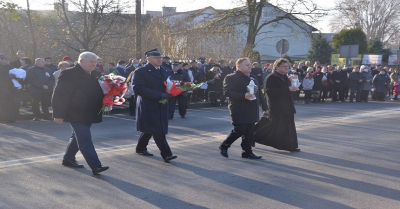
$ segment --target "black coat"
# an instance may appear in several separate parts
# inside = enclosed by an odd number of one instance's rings
[[[372,81],[373,85],[375,88],[375,92],[379,92],[384,93],[387,91],[388,87],[389,83],[390,85],[390,80],[389,76],[385,73],[386,74],[381,74],[379,73],[374,76]]]
[[[313,75],[314,80],[314,84],[312,90],[315,91],[321,91],[322,89],[322,79],[324,75],[321,71],[318,72],[317,70]]]
[[[164,82],[168,78],[169,74],[167,69],[161,66],[159,71],[154,66],[150,64],[146,64],[145,66],[134,71],[133,78],[133,89],[135,94],[138,95],[137,100],[136,115],[137,117],[136,122],[137,130],[145,133],[158,134],[168,134],[168,122],[169,118],[168,114],[169,110],[169,105],[159,103],[162,93],[166,93],[165,88]]]
[[[13,84],[10,76],[9,75],[9,70],[13,68],[11,65],[5,64],[7,65],[0,64],[0,117],[0,121],[5,121],[9,120],[11,121],[15,120],[16,115],[15,114],[16,108],[14,100],[16,89]]]
[[[263,72],[261,68],[252,68],[251,73],[257,80],[260,85],[260,88],[263,84]],[[259,75],[261,76],[258,76]]]
[[[350,87],[360,87],[366,79],[364,75],[362,73],[358,72],[354,72],[350,73],[349,77],[350,83]],[[362,82],[359,81],[362,80]]]
[[[53,90],[53,86],[55,82],[55,79],[53,73],[49,68],[33,66],[33,67],[29,68],[27,72],[26,78],[26,82],[30,84],[29,91],[32,93],[43,93],[47,91],[51,92]],[[43,85],[49,86],[48,90],[43,89]]]
[[[259,106],[261,105],[263,111],[268,110],[268,108],[264,96],[261,92],[261,88],[258,88],[258,92],[255,92],[256,100],[249,100],[245,99],[245,95],[248,91],[247,92],[247,87],[252,79],[258,87],[258,80],[252,76],[248,76],[244,74],[240,71],[236,71],[235,73],[227,76],[224,80],[223,87],[223,91],[226,96],[229,97],[230,103],[228,107],[229,109],[232,121],[232,124],[249,124],[258,122],[259,118]]]
[[[63,118],[67,122],[91,124],[89,123],[97,123],[102,121],[102,115],[100,111],[102,107],[102,102],[104,95],[97,79],[102,75],[99,71],[93,71],[89,74],[83,70],[81,66],[78,64],[73,67],[66,70],[62,71],[58,79],[52,98],[53,118]]]
[[[344,87],[346,85],[347,77],[347,72],[343,70],[339,71],[333,71],[331,77],[333,81],[333,86],[340,86]],[[336,80],[339,80],[340,82],[341,83],[337,83]]]
[[[293,102],[291,91],[289,89],[290,83],[287,75],[282,75],[276,72],[274,72],[267,76],[266,81],[265,91],[267,96],[267,102],[270,115],[281,116],[295,114],[296,112]]]
[[[222,72],[220,69],[218,72],[214,72],[209,70],[206,75],[206,79],[208,83],[208,87],[207,89],[208,91],[221,92],[222,90],[223,81],[222,76]],[[216,79],[214,78],[216,74],[219,74],[220,79]]]
[[[16,59],[18,60],[15,60],[11,62],[10,61],[10,65],[14,68],[20,68],[21,67],[21,63],[20,59]]]
[[[172,71],[171,70],[170,76],[170,80],[178,81],[183,82],[189,82],[191,81],[189,76],[188,73],[187,73],[181,69],[179,70],[175,73]]]

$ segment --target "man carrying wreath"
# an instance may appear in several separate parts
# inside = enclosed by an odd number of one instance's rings
[[[170,100],[172,96],[166,92],[164,83],[167,79],[169,75],[168,70],[162,66],[162,55],[156,48],[145,53],[147,62],[149,62],[144,66],[134,71],[132,82],[135,95],[138,95],[137,99],[136,116],[136,126],[138,131],[142,132],[136,147],[136,153],[146,156],[152,156],[154,155],[147,151],[147,147],[149,140],[153,137],[155,142],[161,153],[162,157],[166,163],[176,158],[172,153],[165,136],[168,132],[169,108],[169,103],[160,103],[160,99],[166,99]]]
[[[79,164],[75,159],[76,153],[80,150],[86,161],[91,168],[94,175],[106,170],[110,167],[102,165],[95,150],[92,140],[90,128],[93,123],[98,123],[102,121],[102,114],[99,113],[102,107],[102,102],[104,95],[97,79],[102,75],[99,71],[95,71],[98,56],[91,52],[82,52],[79,56],[77,65],[61,72],[53,94],[52,101],[53,115],[55,123],[61,124],[65,121],[70,123],[72,130],[72,135],[68,144],[65,154],[63,158],[62,165],[78,168],[83,168],[83,165]]]

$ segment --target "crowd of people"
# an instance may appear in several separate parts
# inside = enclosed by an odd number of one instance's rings
[[[303,104],[323,102],[327,101],[336,102],[352,101],[361,102],[368,102],[369,98],[375,101],[384,101],[386,97],[391,97],[392,101],[397,100],[400,93],[400,75],[398,70],[378,65],[365,65],[352,67],[337,65],[321,66],[317,60],[313,65],[308,61],[301,63],[296,63],[289,66],[287,74],[290,81],[294,76],[299,82],[298,90],[292,93],[293,103],[298,102],[300,95],[304,94]],[[68,56],[64,56],[59,64],[53,64],[51,57],[31,59],[25,56],[24,51],[18,51],[16,60],[9,62],[5,55],[0,55],[0,66],[2,70],[2,81],[1,95],[8,100],[2,101],[2,106],[9,107],[0,117],[1,122],[13,122],[19,114],[19,107],[27,107],[30,103],[34,122],[41,119],[48,120],[52,119],[49,111],[51,95],[61,72],[62,71],[77,64]],[[177,80],[185,82],[205,83],[200,89],[187,92],[174,98],[169,102],[170,108],[169,119],[173,119],[176,103],[178,103],[180,117],[185,118],[188,102],[209,102],[211,107],[223,106],[227,104],[226,97],[223,93],[223,82],[226,76],[236,71],[235,60],[226,61],[222,60],[216,61],[212,58],[201,57],[197,60],[192,60],[188,62],[172,62],[168,56],[164,56],[162,66],[168,70],[171,80]],[[106,67],[102,58],[98,58],[96,68],[102,75],[112,73],[126,77],[130,83],[133,71],[144,65],[146,61],[130,58],[128,62],[121,60],[115,63],[110,62]],[[273,72],[272,66],[269,62],[263,66],[257,62],[253,62],[251,72],[257,80],[261,88],[265,85],[266,77]],[[133,95],[128,99],[130,116],[136,116],[136,102],[137,96]],[[14,88],[9,87],[12,81]]]

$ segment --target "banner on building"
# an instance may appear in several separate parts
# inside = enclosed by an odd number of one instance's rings
[[[365,54],[367,55],[363,55],[362,62],[363,65],[380,64],[382,64],[382,55],[371,55]]]
[[[340,54],[332,54],[331,59],[331,65],[335,65],[333,64],[340,65],[345,65],[347,62],[347,58],[340,58]]]

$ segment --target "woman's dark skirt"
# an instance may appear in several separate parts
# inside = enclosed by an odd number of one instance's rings
[[[254,136],[254,141],[261,144],[273,147],[280,150],[292,150],[298,148],[297,134],[295,125],[294,120],[294,115],[276,116],[270,115],[266,117],[265,116],[256,124]]]

